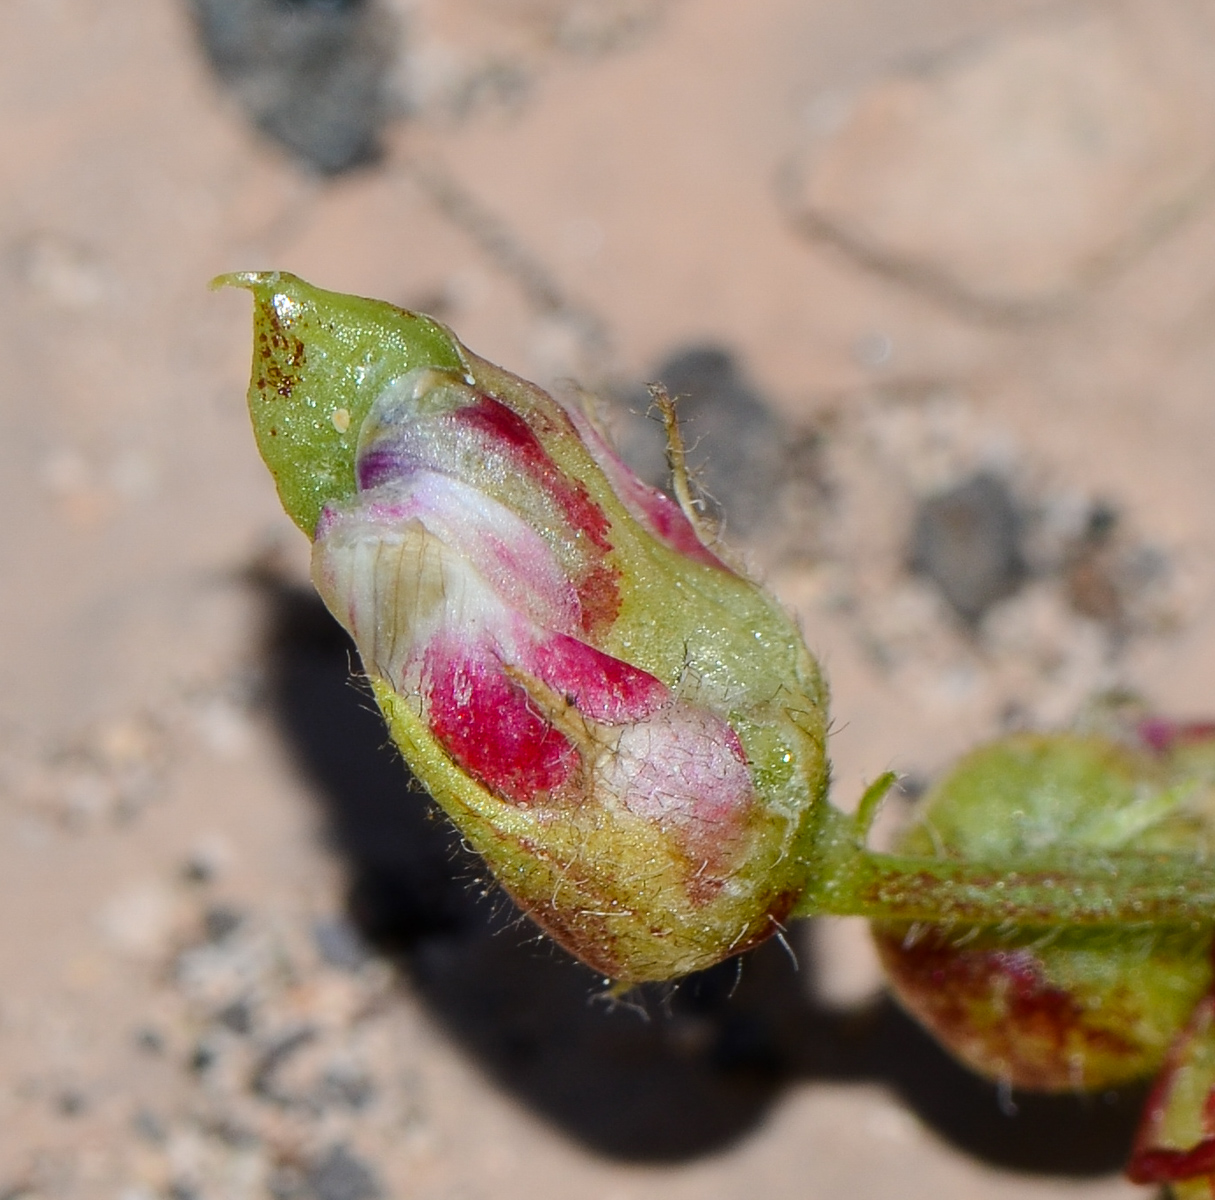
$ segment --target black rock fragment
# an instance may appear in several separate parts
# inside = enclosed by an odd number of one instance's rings
[[[911,551],[911,568],[934,582],[961,618],[972,625],[978,622],[991,605],[1015,592],[1027,573],[1020,545],[1022,518],[1005,483],[991,473],[981,473],[951,489],[923,500],[916,513]]]
[[[377,156],[380,132],[389,114],[386,80],[392,57],[393,37],[389,21],[373,0],[188,0],[204,51],[220,80],[233,91],[254,123],[269,136],[320,173],[332,174],[369,162]]]

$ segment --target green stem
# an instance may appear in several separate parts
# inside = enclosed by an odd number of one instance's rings
[[[874,809],[867,804],[856,820],[832,808],[818,843],[819,873],[797,906],[796,915],[855,915],[878,920],[990,926],[1002,924],[1035,927],[1074,925],[1115,927],[1129,925],[1215,925],[1215,864],[1178,854],[1085,852],[1054,858],[1017,859],[997,864],[945,858],[918,858],[878,853],[866,849],[863,838]]]

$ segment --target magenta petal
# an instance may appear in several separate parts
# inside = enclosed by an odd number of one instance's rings
[[[677,503],[665,493],[644,483],[626,464],[587,418],[572,407],[568,413],[583,442],[607,477],[618,498],[633,517],[654,536],[674,550],[695,561],[725,569],[729,569],[701,540],[699,534]]]
[[[654,676],[572,637],[557,635],[542,642],[531,652],[529,666],[548,687],[570,699],[582,715],[598,722],[615,725],[644,719],[671,700],[671,691]]]
[[[429,727],[458,765],[502,797],[523,805],[533,802],[567,782],[580,764],[578,751],[538,713],[525,690],[506,676],[501,662],[484,646],[466,647],[450,639],[434,644],[427,656]]]

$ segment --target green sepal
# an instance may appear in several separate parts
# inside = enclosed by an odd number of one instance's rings
[[[253,293],[255,344],[248,403],[259,451],[273,475],[284,510],[311,538],[324,503],[352,497],[356,490],[354,467],[358,434],[368,410],[389,381],[415,368],[426,367],[454,371],[469,380],[467,365],[458,343],[441,323],[384,302],[319,289],[285,271],[227,273],[212,281],[211,287],[244,287]]]

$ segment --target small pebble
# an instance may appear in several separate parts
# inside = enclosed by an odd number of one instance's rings
[[[211,1068],[216,1062],[218,1058],[218,1052],[215,1047],[205,1041],[199,1041],[192,1052],[188,1064],[190,1071],[196,1074],[202,1074]]]
[[[248,1035],[252,1031],[254,1020],[252,1006],[248,1001],[241,999],[228,1004],[216,1014],[216,1021],[232,1032],[242,1036]]]
[[[370,957],[369,951],[355,927],[346,919],[339,917],[320,918],[314,922],[312,929],[314,941],[321,958],[329,965],[342,970],[356,971],[366,964]]]
[[[308,1173],[307,1183],[316,1200],[375,1200],[383,1194],[377,1179],[369,1167],[346,1147],[339,1144],[318,1161]]]
[[[307,1185],[300,1170],[292,1167],[280,1167],[271,1174],[267,1182],[267,1191],[273,1200],[303,1200],[307,1195]]]
[[[211,835],[199,841],[189,852],[181,867],[182,877],[186,882],[203,885],[214,882],[230,865],[232,853],[226,841],[219,836]]]
[[[316,1040],[319,1031],[309,1026],[304,1026],[285,1033],[273,1042],[265,1051],[251,1073],[250,1087],[255,1094],[273,1103],[289,1106],[297,1102],[297,1098],[281,1090],[277,1083],[276,1074],[279,1068],[300,1049]]]
[[[993,604],[1015,592],[1025,576],[1025,567],[1019,544],[1021,517],[1006,485],[992,474],[980,473],[949,491],[924,499],[916,512],[911,553],[911,568],[934,582],[961,618],[975,625]]]
[[[137,1048],[150,1055],[161,1055],[165,1049],[165,1040],[163,1034],[152,1026],[145,1026],[136,1030],[134,1034],[134,1041]]]
[[[83,1114],[88,1106],[86,1097],[80,1092],[73,1089],[62,1091],[56,1098],[55,1103],[56,1111],[61,1115],[67,1117],[74,1117]]]
[[[333,1106],[358,1110],[367,1108],[375,1098],[375,1086],[370,1077],[359,1070],[345,1067],[333,1067],[326,1072],[321,1083],[320,1099],[323,1106]]]
[[[204,917],[204,928],[207,939],[212,942],[220,942],[229,937],[239,929],[244,920],[243,914],[233,907],[226,905],[215,905],[207,910]]]
[[[164,1122],[154,1113],[147,1109],[139,1109],[132,1118],[132,1127],[139,1136],[150,1144],[157,1145],[163,1144],[168,1136],[168,1131]]]

